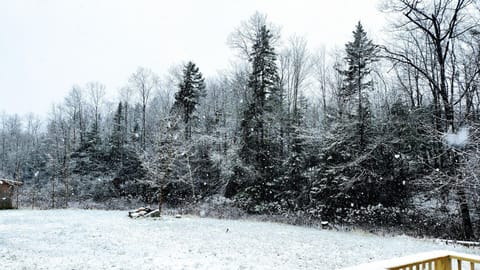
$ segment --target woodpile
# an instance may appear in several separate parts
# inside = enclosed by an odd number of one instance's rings
[[[139,218],[144,217],[142,218],[151,217],[159,217],[160,215],[160,211],[157,209],[154,210],[148,207],[141,207],[137,209],[132,211],[129,211],[128,213],[128,217],[133,218]]]

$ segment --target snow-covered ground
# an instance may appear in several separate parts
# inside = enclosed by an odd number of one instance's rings
[[[404,236],[392,237],[382,237],[359,232],[343,232],[329,231],[272,223],[232,220],[220,220],[185,216],[179,219],[167,216],[157,220],[147,219],[132,220],[127,217],[125,212],[115,211],[67,210],[33,211],[29,210],[0,211],[0,269],[132,269],[136,270],[149,269],[334,269],[381,259],[385,259],[420,252],[435,250],[451,250],[473,254],[479,254],[480,250],[449,246],[429,240],[419,240]]]

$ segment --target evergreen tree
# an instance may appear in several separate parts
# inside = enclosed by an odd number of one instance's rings
[[[93,122],[91,128],[87,131],[86,136],[86,140],[80,146],[80,147],[79,151],[84,152],[96,158],[102,142],[101,140],[99,127],[97,122]]]
[[[337,94],[340,101],[340,116],[330,124],[329,130],[322,137],[321,164],[311,188],[311,196],[316,205],[322,205],[317,209],[324,218],[339,218],[350,215],[350,211],[359,207],[379,204],[388,205],[381,195],[385,191],[384,187],[388,184],[386,179],[390,179],[377,174],[378,169],[372,170],[379,165],[375,156],[385,150],[377,141],[371,119],[370,103],[367,91],[371,88],[372,82],[369,76],[371,72],[371,64],[376,61],[377,46],[370,40],[359,21],[353,34],[353,41],[346,43],[346,70],[337,69],[343,80],[339,87]]]
[[[251,56],[249,60],[252,66],[252,71],[249,78],[248,85],[249,94],[251,98],[245,109],[241,125],[243,144],[240,151],[240,155],[246,164],[252,166],[256,172],[257,178],[253,184],[249,186],[248,191],[255,201],[266,201],[272,197],[270,187],[275,176],[275,166],[278,162],[276,154],[280,153],[281,147],[278,142],[278,132],[276,132],[278,116],[275,112],[281,108],[281,99],[276,62],[276,54],[271,44],[272,35],[266,26],[262,26],[257,34],[256,41],[253,46]]]
[[[113,126],[112,133],[110,139],[110,149],[111,159],[117,161],[122,160],[125,136],[124,118],[122,101],[118,105],[118,107],[113,119]]]
[[[345,76],[344,81],[344,86],[340,92],[343,99],[348,102],[353,100],[352,104],[356,105],[356,115],[358,142],[359,150],[365,149],[366,141],[366,131],[371,115],[368,96],[366,92],[372,86],[372,81],[367,79],[371,71],[370,66],[376,59],[377,48],[367,36],[367,35],[359,21],[353,34],[354,40],[346,44],[346,53],[347,69],[340,72]]]
[[[192,62],[188,62],[184,67],[183,72],[183,81],[179,85],[179,91],[175,95],[175,102],[173,106],[173,110],[180,114],[183,120],[185,127],[185,139],[191,139],[193,114],[198,104],[201,97],[205,96],[205,86],[204,79],[198,67]]]
[[[286,140],[288,144],[288,149],[284,158],[282,158],[284,171],[282,177],[277,178],[275,187],[276,189],[275,194],[280,200],[282,207],[289,209],[298,209],[304,206],[308,203],[308,194],[309,190],[308,185],[308,180],[305,175],[305,171],[307,166],[307,155],[306,151],[307,145],[306,139],[307,135],[306,131],[307,127],[305,123],[305,113],[307,109],[307,102],[304,96],[301,95],[295,112],[291,114],[286,126],[287,132]]]

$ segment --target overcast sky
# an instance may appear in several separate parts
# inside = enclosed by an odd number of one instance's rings
[[[193,60],[207,77],[213,75],[219,70],[226,69],[234,58],[234,53],[226,43],[227,37],[242,21],[246,20],[256,11],[267,14],[270,21],[282,27],[282,36],[287,37],[294,33],[307,37],[310,48],[341,46],[352,38],[351,32],[360,19],[371,38],[376,39],[383,23],[383,15],[377,10],[378,0],[201,0],[136,1],[103,0],[41,1],[5,0],[0,2],[0,112],[25,114],[29,112],[46,115],[53,103],[61,102],[74,84],[83,85],[90,81],[99,81],[105,84],[110,95],[126,84],[129,76],[140,66],[150,68],[159,75],[165,74],[169,67],[184,61]]]

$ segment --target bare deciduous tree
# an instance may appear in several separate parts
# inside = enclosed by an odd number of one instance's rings
[[[242,59],[248,60],[250,56],[252,47],[262,26],[267,26],[267,27],[272,35],[272,45],[274,45],[279,41],[280,35],[280,27],[276,26],[272,24],[267,22],[267,15],[259,12],[256,12],[246,21],[241,22],[240,26],[235,29],[229,36],[227,41],[230,47],[238,51],[239,55]]]
[[[288,110],[295,117],[298,113],[298,101],[299,97],[308,85],[309,76],[312,69],[312,58],[307,46],[307,42],[306,38],[294,35],[288,39],[288,45],[279,56],[280,62],[280,71],[279,69],[280,82],[286,92],[285,94],[287,101]]]
[[[420,47],[420,51],[427,49],[427,55],[422,55],[423,60],[430,60],[429,65],[425,65],[425,61],[418,63],[412,56],[397,48],[393,47],[384,47],[386,54],[384,56],[399,63],[407,64],[421,74],[431,85],[442,102],[445,124],[444,128],[455,132],[454,113],[453,104],[451,98],[451,92],[453,85],[449,84],[448,68],[448,64],[452,55],[449,51],[454,50],[453,45],[456,40],[472,29],[472,25],[468,24],[467,17],[467,12],[472,1],[468,0],[452,0],[442,1],[436,0],[428,2],[416,0],[400,0],[390,2],[391,10],[397,12],[402,13],[404,19],[395,26],[405,31],[420,33],[427,41],[426,45],[417,39],[412,40],[413,44]]]
[[[149,100],[154,89],[156,89],[159,85],[159,77],[149,69],[139,67],[136,72],[132,74],[129,80],[132,88],[136,90],[139,95],[140,100],[142,109],[142,132],[141,141],[142,149],[145,150],[147,133],[146,121],[147,107]]]
[[[65,99],[65,105],[68,109],[72,122],[72,134],[73,138],[72,145],[77,146],[84,143],[84,138],[86,131],[86,126],[87,126],[85,114],[85,103],[83,91],[79,86],[74,85],[70,91]]]
[[[99,126],[99,122],[101,106],[103,102],[103,99],[105,95],[105,85],[104,85],[99,82],[91,82],[87,83],[86,88],[88,92],[94,112],[95,126],[97,127]]]
[[[390,10],[402,14],[402,19],[396,25],[397,29],[401,29],[402,36],[414,49],[412,54],[412,50],[406,51],[411,46],[400,48],[395,46],[385,47],[385,57],[399,63],[409,66],[420,74],[428,83],[431,88],[435,111],[437,132],[456,132],[458,125],[455,116],[455,103],[454,99],[456,83],[457,69],[456,57],[458,48],[456,43],[476,26],[469,19],[472,0],[434,0],[430,1],[410,0],[389,1]],[[457,190],[465,237],[471,240],[474,236],[470,215],[470,211],[467,201],[465,189],[462,185],[455,185]],[[452,163],[448,169],[450,175],[454,175],[458,182],[463,178],[457,171],[457,167],[460,163],[460,157],[455,151],[451,151],[449,157]],[[444,161],[440,160],[440,167]]]

